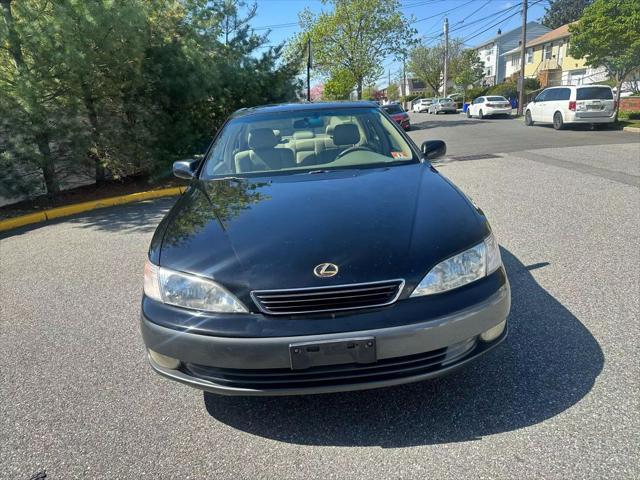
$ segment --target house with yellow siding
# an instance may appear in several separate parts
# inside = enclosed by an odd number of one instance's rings
[[[593,68],[585,65],[585,59],[575,59],[569,55],[570,38],[569,23],[531,40],[527,43],[525,53],[525,78],[537,78],[543,88],[558,85],[578,85],[602,82],[608,78],[604,68]],[[505,78],[516,80],[520,71],[520,46],[503,54],[506,58],[506,73]]]

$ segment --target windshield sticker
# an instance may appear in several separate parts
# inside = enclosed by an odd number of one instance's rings
[[[406,152],[401,152],[393,151],[391,152],[390,152],[392,157],[395,159],[409,159],[411,158],[411,154]]]

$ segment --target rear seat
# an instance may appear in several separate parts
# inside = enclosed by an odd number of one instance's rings
[[[320,165],[333,161],[341,150],[343,146],[336,146],[333,140],[333,133],[336,125],[330,125],[326,127],[325,133],[316,135],[313,131],[307,130],[301,130],[295,131],[290,139],[283,138],[280,145],[276,148],[283,148],[292,149],[296,163],[300,165]]]

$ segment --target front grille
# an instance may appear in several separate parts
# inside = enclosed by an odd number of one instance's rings
[[[315,367],[304,370],[278,369],[232,369],[211,367],[193,364],[186,364],[183,368],[187,374],[224,386],[249,389],[276,389],[313,387],[362,383],[387,380],[429,373],[440,369],[447,358],[447,347],[436,350],[408,356],[379,360],[374,364],[349,364]],[[467,347],[465,353],[475,345],[475,341]]]
[[[264,290],[251,292],[252,298],[263,313],[274,315],[286,315],[349,310],[384,306],[395,302],[399,296],[404,285],[404,280],[397,280],[323,287],[279,290]]]

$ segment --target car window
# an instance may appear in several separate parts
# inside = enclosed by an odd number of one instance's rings
[[[325,109],[249,114],[231,119],[222,129],[208,153],[199,178],[206,179],[229,176],[265,176],[288,173],[305,173],[312,170],[363,167],[414,163],[419,161],[408,143],[390,120],[376,107],[366,108],[343,108],[332,110]]]
[[[582,87],[577,89],[576,96],[576,100],[587,100],[592,99],[609,100],[613,99],[612,89],[608,87]]]
[[[549,99],[547,98],[550,91],[551,90],[544,90],[536,97],[535,101],[538,102],[543,102]]]
[[[571,96],[571,89],[567,88],[560,88],[556,89],[556,96],[555,100],[569,100]]]
[[[496,102],[507,102],[507,100],[505,97],[499,96],[490,96],[492,97],[487,97],[487,101]]]
[[[550,91],[549,89],[545,98],[546,101],[550,101],[557,100],[558,90],[556,89],[551,89]]]
[[[400,105],[396,104],[393,104],[389,105],[385,105],[381,107],[384,111],[391,115],[396,114],[403,113],[404,111]]]
[[[477,99],[473,102],[477,104],[484,103],[484,97],[481,97]]]

